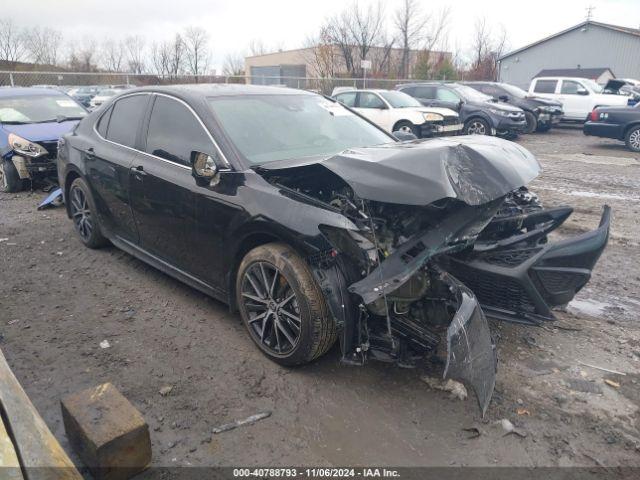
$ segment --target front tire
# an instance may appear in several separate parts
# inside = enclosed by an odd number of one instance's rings
[[[6,193],[15,193],[21,191],[23,186],[23,183],[19,176],[17,169],[11,160],[0,160],[0,189]]]
[[[98,220],[97,210],[90,190],[86,182],[81,178],[76,178],[72,183],[69,190],[69,209],[74,225],[76,231],[82,243],[86,246],[93,249],[108,245],[108,241],[103,235]]]
[[[523,133],[528,134],[530,134],[536,131],[538,127],[538,123],[537,118],[534,114],[528,111],[525,111],[524,114],[525,114],[526,124],[525,131],[524,129]]]
[[[421,137],[419,128],[411,122],[406,120],[401,120],[395,124],[393,128],[393,132],[400,131],[409,133],[413,133],[417,138]]]
[[[543,133],[547,132],[551,130],[552,126],[551,122],[547,122],[549,123],[542,124],[538,124],[537,131]]]
[[[627,133],[625,137],[625,142],[627,147],[632,151],[636,152],[640,152],[640,124],[639,126],[635,126],[630,129]]]
[[[467,135],[491,135],[491,128],[488,122],[480,117],[475,117],[468,120],[465,124],[464,129],[464,133]]]
[[[246,255],[239,266],[236,282],[236,300],[242,319],[253,341],[267,357],[280,364],[290,366],[307,363],[326,353],[336,340],[335,322],[331,316],[322,293],[305,261],[290,247],[281,243],[271,243],[254,248]]]

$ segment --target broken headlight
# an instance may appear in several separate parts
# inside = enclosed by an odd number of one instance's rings
[[[428,112],[423,114],[424,120],[430,122],[442,121],[445,119],[442,115],[435,113]]]
[[[38,144],[25,139],[17,135],[13,134],[9,134],[8,142],[12,149],[17,153],[30,157],[35,158],[44,155],[48,153],[45,148]]]

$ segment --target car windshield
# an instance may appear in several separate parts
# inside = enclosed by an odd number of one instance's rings
[[[254,95],[208,98],[214,113],[237,148],[251,164],[259,164],[273,161],[314,156],[330,156],[349,148],[382,144],[393,142],[392,138],[382,131],[348,110],[337,102],[333,102],[317,95],[274,95]]]
[[[596,82],[590,79],[581,79],[583,83],[589,87],[594,93],[602,93],[603,91],[603,87]]]
[[[491,97],[465,85],[456,84],[451,86],[451,87],[467,101],[475,101],[479,102],[492,101],[492,97]]]
[[[520,88],[513,85],[502,83],[499,86],[515,97],[520,98],[525,98],[528,94],[526,91]]]
[[[23,124],[53,122],[62,119],[78,119],[84,117],[87,113],[81,106],[72,99],[64,95],[47,95],[43,95],[0,97],[0,122],[5,123]]]
[[[381,91],[380,94],[393,108],[399,108],[422,107],[421,103],[414,98],[402,92],[398,91]]]

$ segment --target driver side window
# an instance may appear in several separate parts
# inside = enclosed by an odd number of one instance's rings
[[[438,100],[451,103],[457,103],[461,100],[460,99],[455,93],[448,89],[442,88],[438,88],[437,91],[437,100]]]
[[[360,92],[358,100],[358,108],[370,108],[381,109],[385,108],[385,105],[378,95],[368,92]]]
[[[575,81],[567,80],[563,80],[561,88],[561,94],[576,95],[578,94],[578,90],[585,90],[582,84]]]
[[[192,112],[184,105],[178,101],[164,96],[157,96],[152,111],[147,135],[146,152],[153,155],[181,165],[190,166],[191,162],[190,157],[192,151],[211,153],[215,151],[209,137],[200,123]]]

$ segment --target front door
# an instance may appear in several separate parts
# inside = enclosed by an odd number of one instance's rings
[[[140,237],[140,244],[143,249],[175,267],[193,275],[205,252],[195,251],[193,247],[197,238],[197,207],[198,187],[191,173],[191,151],[214,154],[213,145],[206,131],[190,108],[179,99],[163,95],[155,95],[143,149],[136,157],[131,168],[131,202]]]
[[[377,94],[370,92],[359,92],[357,97],[355,110],[382,128],[390,132],[392,131],[393,124],[390,120],[389,110],[386,104]]]

